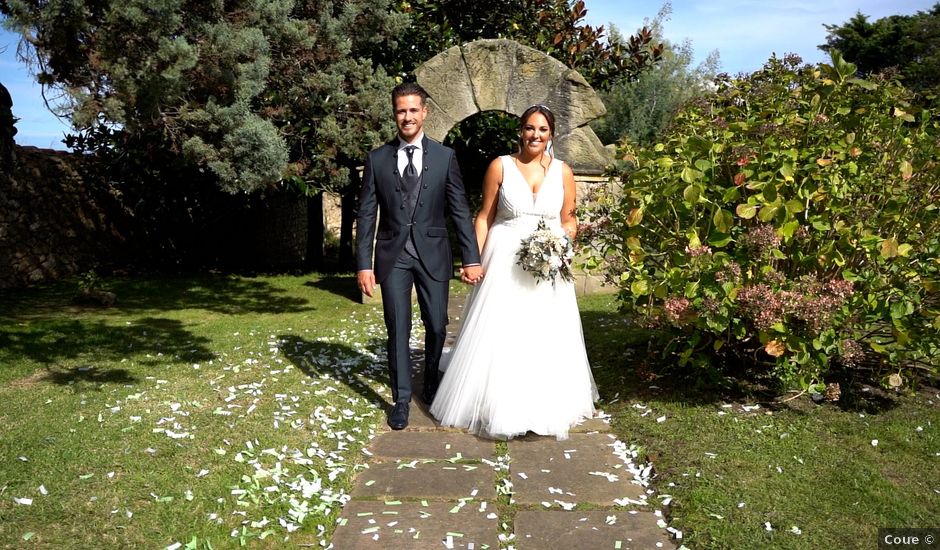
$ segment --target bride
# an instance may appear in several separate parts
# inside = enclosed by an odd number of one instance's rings
[[[474,226],[482,251],[484,278],[472,291],[465,309],[464,320],[453,347],[444,360],[447,368],[430,411],[445,426],[461,427],[490,438],[506,439],[532,432],[566,440],[570,427],[593,415],[597,391],[587,358],[574,286],[559,277],[554,283],[540,282],[515,263],[521,241],[532,234],[541,219],[554,233],[574,239],[578,225],[575,215],[576,185],[571,167],[552,156],[548,149],[555,131],[554,115],[545,105],[534,105],[521,114],[520,152],[493,160],[484,176],[482,205]]]

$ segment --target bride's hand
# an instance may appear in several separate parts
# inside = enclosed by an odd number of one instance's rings
[[[482,268],[479,264],[474,266],[460,267],[460,273],[462,281],[468,284],[475,284],[481,281],[484,275]]]

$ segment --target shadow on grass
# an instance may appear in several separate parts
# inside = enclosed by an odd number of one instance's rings
[[[108,384],[132,384],[138,382],[138,378],[132,375],[125,369],[106,369],[102,370],[94,367],[81,367],[66,369],[55,367],[47,367],[43,373],[35,379],[39,381],[47,381],[59,385],[75,385],[102,386]]]
[[[179,277],[110,279],[106,281],[105,289],[116,294],[115,310],[126,312],[141,310],[166,311],[184,309],[200,309],[227,314],[260,313],[293,313],[314,311],[306,298],[288,295],[288,290],[276,286],[267,281],[232,275],[201,275],[197,277]],[[20,290],[16,293],[0,293],[0,306],[8,316],[30,318],[41,314],[60,311],[64,308],[77,307],[75,301],[78,291],[76,284],[63,282],[53,287]]]
[[[216,275],[194,278],[166,279],[139,281],[129,280],[115,283],[112,290],[118,294],[119,306],[123,310],[146,309],[160,310],[199,309],[228,314],[259,313],[294,313],[314,311],[306,298],[288,295],[288,290],[277,287],[266,281],[239,276]],[[122,296],[128,296],[128,300],[122,300]]]
[[[184,329],[181,321],[162,318],[144,318],[127,325],[113,325],[100,320],[91,320],[57,318],[28,323],[0,325],[0,347],[6,356],[21,357],[49,366],[64,361],[86,358],[90,361],[118,361],[125,358],[133,359],[137,364],[148,365],[166,362],[166,357],[198,362],[211,360],[215,356],[209,349],[210,339],[196,336]],[[105,376],[106,371],[86,370],[88,376]],[[57,375],[50,378],[54,381],[68,378]],[[69,376],[83,376],[78,373]]]
[[[818,405],[807,399],[788,402],[781,398],[787,395],[770,371],[759,372],[753,367],[726,365],[718,372],[708,372],[696,366],[679,367],[672,359],[663,357],[661,346],[655,333],[632,324],[628,317],[616,312],[582,310],[581,314],[586,346],[601,397],[607,402],[619,395],[620,400],[631,398],[641,400],[653,397],[660,400],[695,406],[732,402],[759,402],[771,408],[786,408],[799,415]],[[872,384],[871,373],[832,369],[827,375],[827,382],[839,382],[841,389],[841,398],[831,404],[845,411],[872,414],[884,413],[897,407],[900,403],[898,397]]]
[[[656,333],[633,324],[629,317],[617,312],[581,309],[581,318],[587,352],[601,397],[603,401],[654,398],[690,405],[701,405],[725,402],[729,400],[765,400],[769,395],[761,395],[760,385],[746,385],[730,377],[724,377],[702,371],[693,371],[696,367],[689,366],[685,372],[670,363],[670,358],[664,358]]]
[[[327,376],[343,382],[362,397],[379,407],[387,407],[388,401],[370,386],[370,382],[388,384],[386,363],[379,363],[370,356],[372,351],[384,355],[384,341],[374,340],[367,345],[370,355],[362,353],[345,344],[311,341],[293,334],[278,335],[279,350],[295,366],[312,379],[317,379]]]
[[[360,302],[362,297],[357,285],[357,281],[355,275],[340,275],[336,276],[324,276],[316,280],[305,282],[304,286],[326,291],[358,303]]]

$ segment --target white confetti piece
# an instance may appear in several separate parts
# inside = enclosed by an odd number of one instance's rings
[[[20,505],[31,506],[33,502],[33,499],[24,497],[14,497],[14,499],[13,499],[15,503]]]
[[[877,439],[873,439],[871,442],[871,444],[873,447],[878,445],[879,444],[879,440]]]

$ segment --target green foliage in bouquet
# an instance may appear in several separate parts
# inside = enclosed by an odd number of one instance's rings
[[[896,385],[920,369],[937,373],[940,324],[938,269],[940,265],[940,166],[938,162],[940,128],[929,112],[910,106],[910,94],[896,82],[875,78],[866,81],[855,77],[855,67],[834,53],[831,64],[803,65],[799,57],[771,58],[762,70],[741,79],[719,81],[717,92],[685,107],[660,142],[648,147],[621,144],[623,189],[601,194],[582,216],[596,253],[594,265],[603,265],[609,279],[619,286],[624,309],[670,335],[665,351],[676,355],[679,365],[767,367],[781,382],[817,392],[830,366],[874,368],[887,384]]]

